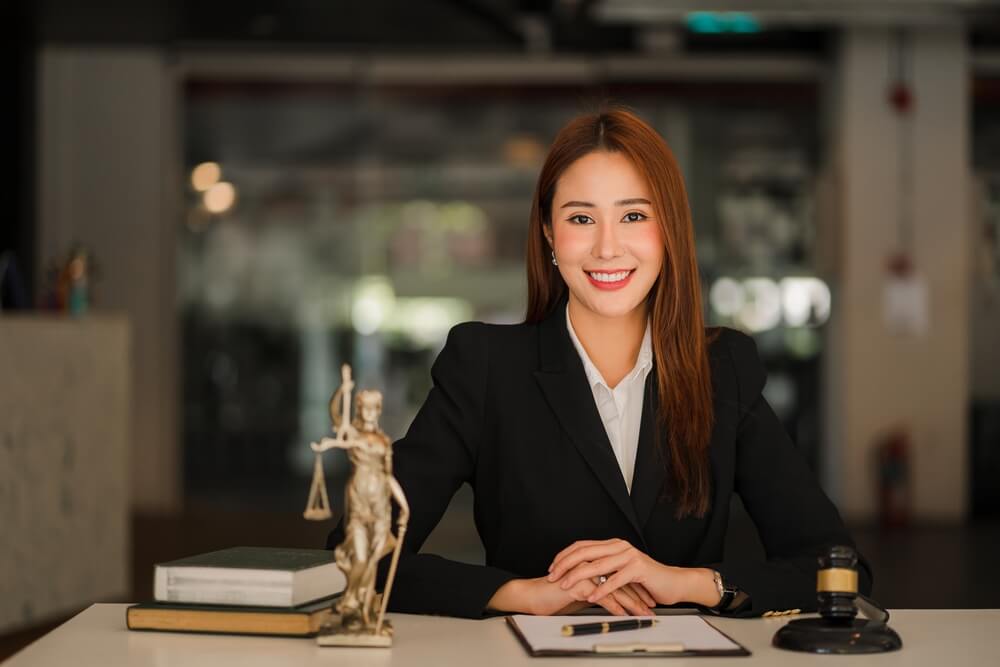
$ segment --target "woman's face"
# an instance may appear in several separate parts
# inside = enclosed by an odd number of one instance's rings
[[[598,151],[587,154],[570,165],[558,180],[551,210],[551,228],[544,230],[558,262],[558,268],[570,291],[571,300],[600,316],[615,317],[627,314],[643,304],[661,270],[664,254],[664,245],[659,223],[655,219],[649,187],[631,162],[622,153]]]

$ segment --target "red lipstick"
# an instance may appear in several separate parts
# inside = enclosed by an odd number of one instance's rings
[[[627,275],[623,278],[619,280],[611,282],[599,280],[593,277],[592,272],[585,272],[591,284],[599,289],[611,291],[620,289],[627,285],[634,273],[634,270],[627,270]],[[623,273],[624,271],[613,271],[609,272],[605,271],[595,272],[604,275],[612,275],[616,273]]]

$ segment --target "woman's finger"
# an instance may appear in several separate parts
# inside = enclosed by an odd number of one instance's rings
[[[653,615],[651,611],[634,593],[629,591],[628,586],[626,586],[613,591],[611,595],[632,615],[643,616]]]
[[[631,547],[630,543],[619,538],[614,538],[606,540],[582,540],[575,542],[568,547],[557,554],[550,565],[550,571],[554,569],[561,560],[582,549],[594,547],[619,545],[622,548]]]
[[[655,599],[641,583],[633,582],[627,585],[627,587],[632,588],[649,608],[654,608],[657,603]]]
[[[595,600],[608,594],[612,591],[632,582],[636,574],[637,567],[634,563],[627,565],[610,576],[592,592],[588,598],[588,601],[594,602]]]
[[[623,552],[589,562],[584,562],[564,572],[560,586],[566,589],[583,579],[610,575],[627,564],[630,560],[629,552]]]
[[[617,589],[610,594],[631,613],[635,613],[636,609],[644,606],[635,594],[629,589],[629,584]]]
[[[614,615],[621,616],[629,615],[625,608],[612,596],[606,596],[597,600],[596,603],[601,606]]]
[[[647,615],[651,613],[636,597],[630,597],[630,593],[620,588],[611,594],[597,600],[596,603],[615,615]],[[586,579],[570,590],[571,596],[586,603],[588,595],[597,588],[597,580]]]
[[[576,550],[560,559],[554,561],[548,577],[550,581],[556,581],[568,571],[582,562],[591,561],[625,552],[631,549],[631,545],[623,541],[616,541],[586,546]]]
[[[585,580],[580,582],[575,586],[566,591],[573,599],[583,601],[592,604],[587,598],[597,588],[597,581]]]
[[[571,566],[585,560],[593,560],[593,559],[614,551],[616,547],[611,543],[606,541],[604,542],[594,542],[587,544],[582,544],[562,553],[555,558],[550,565],[549,571],[554,574],[558,571],[565,571],[567,565]]]
[[[556,555],[553,559],[552,564],[553,564],[561,558],[565,556],[579,548],[600,543],[604,541],[584,540],[580,540],[572,543],[558,553]],[[550,564],[550,571],[552,567]]]

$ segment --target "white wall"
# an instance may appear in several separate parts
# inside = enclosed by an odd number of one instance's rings
[[[178,437],[178,389],[177,320],[174,305],[175,221],[180,200],[171,190],[178,181],[170,171],[172,151],[178,150],[174,132],[174,98],[164,54],[155,49],[87,49],[44,48],[39,55],[39,171],[38,175],[39,267],[64,254],[75,240],[84,244],[93,252],[101,273],[96,285],[97,310],[127,313],[133,334],[131,497],[134,508],[149,511],[177,510],[182,499],[181,454]]]
[[[887,102],[892,32],[875,28],[844,31],[837,59],[832,113],[834,174],[838,194],[836,306],[830,332],[831,347],[825,370],[830,481],[836,499],[846,516],[859,519],[873,518],[877,505],[873,444],[887,429],[898,424],[908,428],[912,438],[912,509],[916,518],[949,520],[964,517],[967,503],[967,413],[969,390],[969,305],[970,183],[968,59],[965,32],[957,28],[927,29],[911,32],[913,85],[914,91],[911,207],[916,268],[930,287],[930,330],[925,337],[901,338],[890,335],[882,325],[882,291],[887,256],[896,248],[899,138],[895,114]]]

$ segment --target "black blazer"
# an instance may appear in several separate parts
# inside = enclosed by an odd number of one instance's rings
[[[582,363],[570,340],[565,321],[565,298],[544,321],[535,324],[495,325],[473,322],[455,325],[431,370],[433,386],[405,436],[394,444],[394,471],[407,496],[412,512],[388,606],[392,611],[481,617],[495,590],[512,578],[544,576],[554,555],[576,540],[623,538],[666,565],[711,567],[752,596],[739,616],[789,609],[815,610],[817,554],[833,543],[854,545],[837,512],[762,395],[766,375],[751,337],[727,328],[710,346],[715,418],[710,454],[713,485],[711,509],[703,518],[676,519],[674,505],[660,493],[666,480],[652,436],[653,410],[657,400],[655,369],[647,377],[632,491],[627,490],[594,401]],[[418,551],[463,483],[473,486],[475,524],[485,549],[485,566],[462,563]],[[756,562],[723,550],[732,496],[739,494],[759,532],[768,560]],[[872,573],[863,559],[858,567],[861,592],[870,593]],[[342,522],[328,537],[328,550],[344,539]],[[390,558],[384,558],[380,568],[382,581]]]

